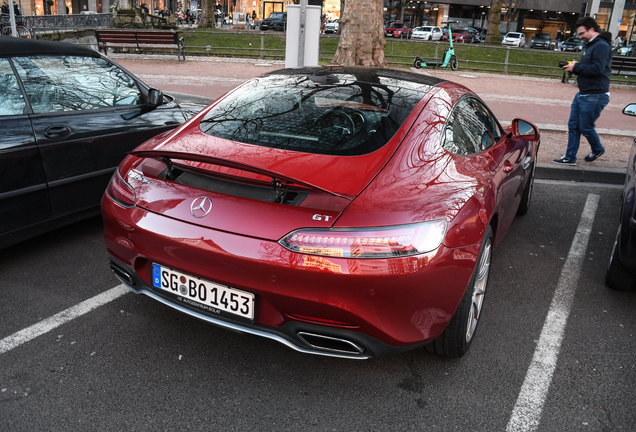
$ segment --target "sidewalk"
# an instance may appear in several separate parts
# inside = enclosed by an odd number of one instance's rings
[[[588,142],[582,137],[577,167],[562,167],[551,162],[565,153],[567,142],[567,124],[570,104],[578,89],[572,85],[560,83],[561,80],[476,73],[459,70],[454,72],[444,70],[411,68],[414,72],[427,74],[463,84],[472,90],[484,100],[504,126],[509,125],[514,118],[524,118],[539,127],[542,137],[539,158],[541,176],[578,181],[604,181],[622,184],[633,139],[636,135],[636,119],[622,114],[622,109],[628,104],[636,101],[636,90],[632,87],[611,88],[610,102],[597,122],[597,131],[606,150],[606,154],[591,164],[582,159],[590,151]],[[239,84],[255,76],[285,67],[283,61],[203,57],[189,57],[186,62],[178,63],[175,56],[112,54],[113,59],[147,83],[168,93],[172,92],[188,94],[216,99]]]

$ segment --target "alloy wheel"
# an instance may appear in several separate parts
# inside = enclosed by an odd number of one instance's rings
[[[482,308],[489,275],[492,247],[492,237],[489,237],[484,247],[479,264],[477,274],[473,286],[472,299],[470,311],[468,318],[466,334],[466,342],[469,342],[473,337],[479,318]]]

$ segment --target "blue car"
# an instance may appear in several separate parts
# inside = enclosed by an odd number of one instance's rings
[[[629,290],[634,288],[636,280],[636,207],[635,203],[636,181],[635,173],[636,169],[636,140],[635,140],[628,160],[626,180],[623,192],[621,218],[609,266],[606,275],[606,284],[611,288],[624,291]],[[624,108],[623,113],[632,116],[636,116],[636,104],[631,104]]]

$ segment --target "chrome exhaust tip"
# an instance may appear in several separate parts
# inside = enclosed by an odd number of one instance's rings
[[[361,354],[365,351],[363,347],[351,341],[345,339],[329,336],[304,332],[298,332],[297,334],[300,340],[312,348],[336,353],[351,354]]]
[[[112,271],[113,271],[118,279],[124,283],[130,286],[134,286],[135,284],[134,278],[126,271],[115,265],[111,262],[110,266]]]

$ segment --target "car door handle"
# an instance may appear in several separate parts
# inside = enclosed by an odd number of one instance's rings
[[[61,139],[66,137],[71,134],[71,129],[66,126],[52,126],[48,128],[44,131],[44,136],[50,139]]]

